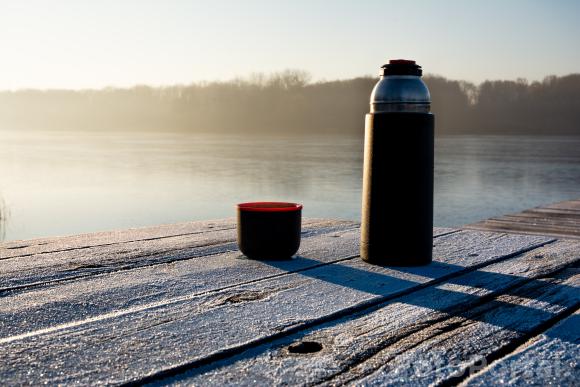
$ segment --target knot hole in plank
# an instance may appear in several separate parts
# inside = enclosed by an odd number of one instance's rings
[[[311,341],[304,341],[302,342],[295,343],[288,346],[288,351],[291,353],[304,354],[315,353],[320,351],[324,347],[320,343]]]

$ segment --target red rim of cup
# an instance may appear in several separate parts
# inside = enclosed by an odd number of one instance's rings
[[[297,211],[302,209],[304,207],[302,205],[297,203],[281,202],[249,202],[237,204],[237,208],[242,211],[261,212],[284,212]]]

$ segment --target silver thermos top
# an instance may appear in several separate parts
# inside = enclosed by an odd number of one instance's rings
[[[429,113],[431,100],[429,90],[421,78],[422,72],[421,66],[417,65],[414,61],[398,59],[396,60],[390,60],[388,64],[383,65],[379,80],[373,89],[370,99],[370,113],[395,112],[410,112]]]

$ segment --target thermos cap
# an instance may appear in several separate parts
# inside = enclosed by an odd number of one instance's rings
[[[421,66],[417,65],[415,61],[411,60],[399,59],[394,59],[389,61],[389,63],[382,66],[381,76],[398,75],[407,75],[422,76],[422,70]]]

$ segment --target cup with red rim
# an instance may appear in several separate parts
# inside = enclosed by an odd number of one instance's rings
[[[297,252],[300,245],[301,227],[301,214],[303,206],[297,203],[281,202],[248,202],[237,204],[237,238],[239,248],[243,254],[252,259],[263,260],[272,260],[289,259]]]

